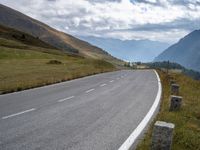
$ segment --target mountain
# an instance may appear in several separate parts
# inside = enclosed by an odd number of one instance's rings
[[[0,94],[10,92],[18,91],[26,89],[55,83],[95,74],[110,71],[115,71],[116,67],[112,64],[106,61],[97,59],[93,59],[86,57],[81,56],[77,54],[64,52],[59,49],[52,46],[42,41],[38,38],[23,32],[19,31],[15,29],[0,25]]]
[[[74,37],[70,35],[59,31],[43,23],[23,14],[19,12],[1,4],[0,5],[0,24],[9,27],[14,28],[20,31],[25,32],[59,49],[60,49],[65,52],[72,53],[76,53],[83,56],[91,58],[99,59],[103,59],[107,61],[109,61],[113,63],[119,64],[123,61],[121,61],[113,57],[109,54],[101,49],[86,42]]]
[[[21,48],[23,49],[29,46],[30,47],[39,47],[49,49],[59,50],[51,45],[42,41],[41,40],[26,33],[18,31],[14,29],[10,28],[0,25],[0,46],[2,46],[12,48]]]
[[[187,35],[178,42],[167,49],[157,57],[156,56],[155,61],[167,61],[176,62],[184,66],[184,67],[199,71],[200,71],[200,30],[196,30]]]
[[[79,38],[108,51],[111,54],[116,57],[124,60],[133,61],[139,61],[148,62],[153,61],[154,58],[169,46],[169,44],[155,41],[145,40],[123,40],[108,38],[104,38],[88,36],[81,36]]]

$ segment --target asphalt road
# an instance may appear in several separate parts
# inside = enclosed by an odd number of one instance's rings
[[[156,97],[158,89],[158,82],[155,74],[153,70],[130,71],[126,70],[101,74],[43,87],[0,96],[0,149],[3,150],[83,150],[117,150],[124,142],[145,116],[151,107]]]

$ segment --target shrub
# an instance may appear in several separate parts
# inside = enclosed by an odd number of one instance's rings
[[[51,60],[46,64],[62,64],[62,62],[57,60]]]

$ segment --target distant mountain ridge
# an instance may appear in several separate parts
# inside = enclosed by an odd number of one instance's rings
[[[153,61],[154,58],[169,46],[169,44],[156,41],[144,40],[122,40],[109,38],[105,38],[89,36],[80,36],[79,38],[108,51],[109,53],[118,58],[130,61],[140,61],[149,62]]]
[[[72,53],[76,53],[83,56],[91,58],[100,59],[116,63],[121,63],[121,61],[113,57],[109,54],[101,49],[86,42],[72,36],[68,34],[58,31],[43,23],[25,15],[19,12],[1,4],[0,5],[0,24],[9,27],[14,28],[20,31],[25,32],[32,35],[49,44],[65,52]]]
[[[175,44],[171,46],[158,56],[155,59],[155,61],[167,61],[176,62],[184,66],[184,67],[199,71],[200,71],[200,30],[196,30],[187,35],[178,42]]]

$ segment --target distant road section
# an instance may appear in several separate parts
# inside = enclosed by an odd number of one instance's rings
[[[58,150],[118,150],[126,140],[142,121],[152,107],[158,94],[158,82],[156,74],[153,70],[143,70],[139,71],[127,70],[100,74],[83,78],[43,87],[0,96],[0,149],[5,150]]]

